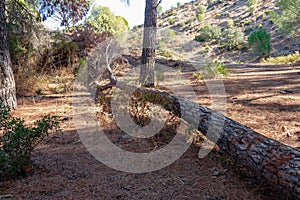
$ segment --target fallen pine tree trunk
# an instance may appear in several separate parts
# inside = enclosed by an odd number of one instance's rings
[[[265,178],[270,183],[278,187],[281,191],[293,196],[296,198],[300,198],[300,150],[283,144],[275,140],[268,138],[241,124],[231,119],[226,117],[222,114],[200,105],[185,98],[175,96],[168,93],[152,89],[136,88],[133,86],[129,86],[119,81],[116,86],[122,89],[128,89],[128,87],[134,87],[135,95],[141,95],[147,97],[146,100],[152,103],[161,105],[167,110],[172,112],[179,117],[183,116],[183,115],[189,119],[183,119],[186,121],[194,120],[198,130],[204,134],[209,139],[213,141],[227,154],[236,160],[239,164],[255,173],[258,176]],[[215,127],[220,127],[219,131]]]

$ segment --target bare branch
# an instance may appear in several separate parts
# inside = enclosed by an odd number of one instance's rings
[[[159,1],[155,7],[155,9],[161,4],[162,0],[159,0]]]

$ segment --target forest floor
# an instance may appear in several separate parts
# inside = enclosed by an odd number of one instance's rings
[[[57,115],[63,118],[61,126],[63,133],[52,133],[33,152],[34,172],[27,177],[15,180],[0,181],[0,199],[61,199],[160,199],[164,200],[171,199],[209,199],[213,200],[230,199],[260,199],[264,200],[279,199],[284,199],[280,191],[274,192],[268,184],[257,181],[256,177],[250,176],[233,166],[229,158],[223,157],[221,153],[216,151],[212,154],[201,159],[198,156],[199,146],[191,145],[187,152],[171,165],[160,170],[149,173],[136,174],[117,171],[104,165],[93,157],[82,144],[76,130],[72,110],[72,93],[40,98],[19,98],[19,109],[13,112],[14,116],[21,117],[30,123],[37,119],[42,115],[49,114]],[[296,148],[300,148],[300,67],[282,66],[250,65],[252,66],[233,66],[229,67],[230,76],[224,79],[227,103],[227,110],[224,114],[264,135]],[[211,100],[204,81],[193,78],[192,72],[185,73],[197,95],[199,104],[210,107]],[[113,141],[117,139],[122,132],[108,115],[99,115],[99,119]],[[119,144],[129,150],[137,148],[137,141],[125,138]],[[153,141],[145,140],[141,146],[152,148]]]

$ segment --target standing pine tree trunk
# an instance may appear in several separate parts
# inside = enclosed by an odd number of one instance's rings
[[[4,104],[10,106],[10,108],[16,109],[17,107],[16,94],[15,83],[13,74],[12,67],[9,50],[7,40],[7,30],[6,26],[5,7],[5,0],[0,0],[0,97],[4,102]]]
[[[157,10],[158,0],[146,0],[146,4],[145,13],[143,43],[142,60],[141,64],[142,64],[140,75],[142,85],[151,87],[155,85],[154,80],[155,55],[156,32],[157,30]]]

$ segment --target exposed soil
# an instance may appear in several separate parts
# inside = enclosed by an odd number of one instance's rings
[[[71,94],[39,98],[19,98],[19,109],[13,112],[14,116],[22,117],[30,123],[42,115],[50,113],[63,117],[62,126],[64,133],[53,133],[40,145],[34,150],[33,159],[35,167],[33,174],[21,179],[5,181],[0,181],[0,199],[52,199],[181,199],[281,199],[285,199],[279,191],[275,194],[267,184],[258,181],[253,177],[248,177],[231,164],[231,160],[216,152],[202,159],[198,158],[198,145],[192,145],[186,153],[178,160],[169,166],[160,170],[149,173],[139,174],[134,174],[117,171],[106,166],[95,159],[82,144],[77,134],[72,116],[72,99]],[[227,98],[227,111],[225,115],[267,136],[278,140],[286,144],[299,148],[300,144],[300,67],[251,65],[253,66],[236,66],[230,67],[230,76],[224,80]],[[197,81],[192,77],[192,73],[187,73],[199,99],[199,103],[210,107],[210,96],[203,81]],[[117,142],[121,132],[116,126],[109,115],[99,114],[100,119],[112,141]],[[151,140],[138,141],[126,138],[120,142],[121,146],[130,150],[147,146],[150,149],[158,146]]]
[[[268,137],[272,138],[290,146],[300,148],[300,66],[283,66],[252,64],[253,65],[235,66],[229,67],[230,76],[224,80],[227,99],[227,111],[225,115],[243,124]],[[205,105],[209,107],[211,103],[211,98],[204,82],[202,81],[194,83],[194,88],[197,93],[200,104]]]

